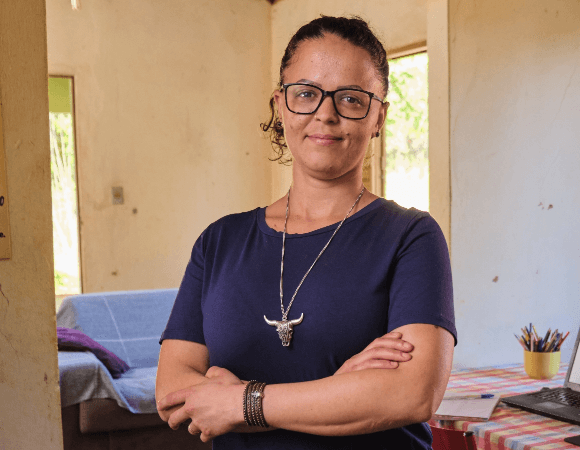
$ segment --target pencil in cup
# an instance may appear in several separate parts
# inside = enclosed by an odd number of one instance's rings
[[[545,335],[541,339],[539,336],[535,328],[531,322],[529,328],[527,327],[522,328],[522,336],[515,335],[516,338],[525,351],[534,352],[559,352],[563,343],[570,333],[568,332],[564,335],[563,333],[559,333],[557,328],[553,333],[549,328]]]

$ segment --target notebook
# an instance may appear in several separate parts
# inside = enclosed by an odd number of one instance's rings
[[[496,397],[492,398],[448,399],[444,398],[436,412],[432,417],[436,420],[457,420],[488,421],[500,399],[497,395]]]
[[[579,329],[566,376],[563,387],[550,389],[546,388],[536,392],[503,398],[500,400],[505,404],[548,417],[578,425],[580,425],[580,357],[579,353],[580,331]]]

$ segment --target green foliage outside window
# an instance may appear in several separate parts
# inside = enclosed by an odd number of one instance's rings
[[[51,177],[53,222],[53,234],[55,261],[55,285],[56,295],[76,294],[80,292],[78,250],[78,228],[76,178],[73,126],[72,113],[51,113],[49,118],[50,124]]]
[[[427,53],[418,54],[390,61],[390,86],[389,93],[387,98],[390,104],[387,115],[386,136],[387,147],[386,156],[386,170],[391,171],[402,166],[408,170],[418,166],[428,168],[428,91],[427,80],[428,60]]]

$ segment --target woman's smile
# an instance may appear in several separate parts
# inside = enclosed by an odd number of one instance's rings
[[[313,134],[307,135],[307,138],[316,145],[329,146],[333,145],[342,141],[343,139],[342,137],[330,134],[315,133]]]

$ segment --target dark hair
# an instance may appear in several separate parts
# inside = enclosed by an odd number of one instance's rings
[[[388,78],[389,70],[386,51],[383,46],[368,25],[362,18],[355,16],[349,18],[345,17],[334,17],[321,15],[321,17],[313,20],[299,29],[289,41],[281,61],[278,88],[280,90],[284,82],[284,73],[296,51],[299,45],[304,41],[323,38],[325,34],[333,34],[344,39],[354,45],[367,51],[381,80],[385,96],[389,86]],[[277,161],[283,164],[291,163],[291,157],[286,154],[287,145],[284,136],[284,130],[276,111],[274,97],[272,96],[269,103],[270,111],[270,117],[268,123],[262,123],[261,127],[264,132],[269,132],[272,146],[277,156],[270,160]]]

